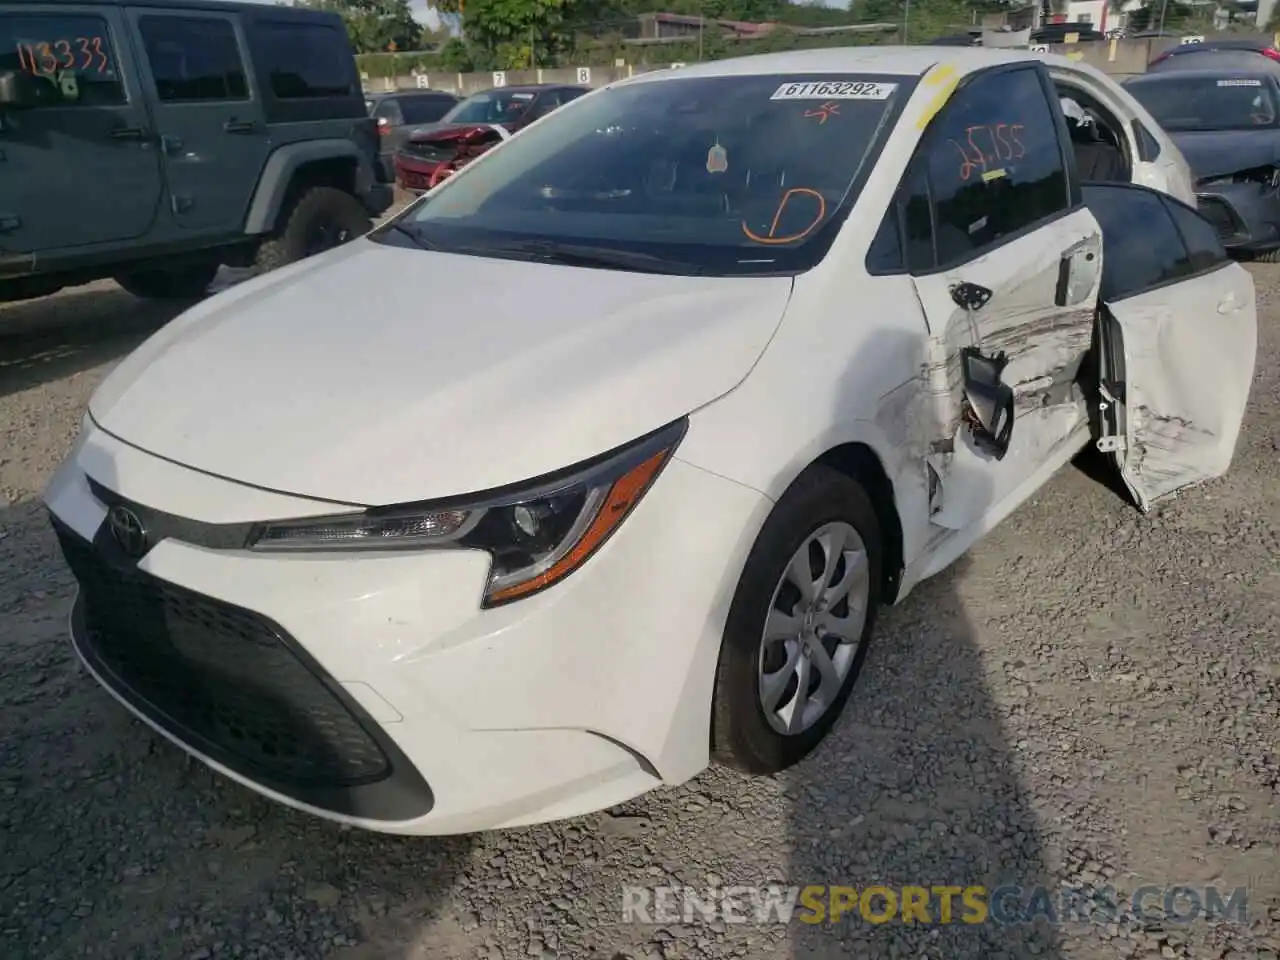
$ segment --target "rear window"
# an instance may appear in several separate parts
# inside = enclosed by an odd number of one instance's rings
[[[452,99],[443,97],[419,97],[402,100],[400,105],[405,124],[424,124],[438,121],[456,104]]]
[[[256,45],[261,66],[268,72],[270,88],[276,97],[284,100],[356,97],[360,95],[351,47],[347,36],[337,28],[319,24],[277,21],[259,21],[255,26]]]
[[[474,167],[465,169],[398,223],[433,247],[483,254],[486,247],[530,241],[593,246],[660,258],[678,272],[721,274],[793,272],[809,268],[823,256],[915,79],[902,77],[809,75],[663,79],[627,84],[576,101],[521,132]],[[472,97],[448,118],[468,117],[482,102]]]
[[[1270,82],[1260,77],[1191,77],[1172,74],[1167,79],[1127,85],[1127,89],[1167,131],[1248,129],[1260,127],[1275,127],[1277,122],[1276,100]]]

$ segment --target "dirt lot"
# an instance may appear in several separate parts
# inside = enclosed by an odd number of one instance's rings
[[[1080,467],[1067,469],[965,559],[887,616],[847,716],[819,754],[783,778],[754,782],[718,771],[601,816],[504,834],[445,840],[406,840],[354,833],[277,807],[215,776],[134,722],[78,668],[63,635],[73,590],[37,498],[71,441],[90,391],[117,359],[170,316],[106,284],[0,310],[0,955],[11,957],[310,958],[410,960],[463,957],[672,958],[1236,957],[1274,959],[1280,944],[1280,575],[1280,267],[1256,267],[1262,306],[1260,366],[1232,474],[1146,518]],[[621,922],[623,885],[769,883],[997,884],[1040,883],[1249,887],[1246,922],[1119,922],[1027,927],[870,925],[858,919],[827,927],[686,922],[631,926]]]

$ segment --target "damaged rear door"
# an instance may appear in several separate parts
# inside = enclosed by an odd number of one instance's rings
[[[946,531],[963,530],[1027,497],[1045,477],[1087,442],[1085,403],[1073,380],[1090,346],[1095,300],[1102,267],[1101,230],[1071,182],[1064,129],[1046,77],[1036,65],[1019,65],[982,72],[960,87],[929,128],[904,182],[905,198],[899,202],[910,272],[928,325],[920,428],[930,492],[930,522]]]
[[[1085,199],[1103,228],[1105,259],[1099,327],[1100,376],[1097,426],[1099,449],[1112,455],[1134,499],[1144,512],[1183,489],[1225,474],[1232,460],[1254,374],[1257,338],[1256,301],[1252,277],[1226,255],[1212,227],[1191,209],[1173,198],[1130,184],[1098,184],[1085,187]]]

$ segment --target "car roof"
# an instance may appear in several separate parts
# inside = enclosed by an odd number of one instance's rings
[[[412,88],[392,91],[377,91],[366,94],[365,99],[373,101],[378,101],[393,98],[414,97],[435,98],[445,97],[457,99],[457,95],[448,91],[429,89]]]
[[[1166,72],[1154,72],[1136,75],[1125,83],[1125,87],[1189,79],[1261,79],[1274,77],[1276,73],[1266,68],[1255,68],[1247,67],[1242,69],[1230,68],[1219,68],[1183,69]]]
[[[1181,44],[1170,49],[1167,53],[1172,54],[1186,54],[1200,51],[1229,50],[1259,51],[1272,45],[1269,40],[1256,38],[1222,38],[1201,41],[1193,44]]]
[[[492,93],[497,90],[516,92],[539,92],[563,89],[579,89],[588,90],[592,88],[581,85],[549,83],[533,84],[511,84],[474,91],[467,96]]]
[[[623,82],[652,82],[688,77],[723,77],[748,75],[850,73],[893,75],[906,77],[921,76],[936,66],[949,66],[964,74],[990,67],[1023,62],[1043,62],[1052,66],[1078,67],[1076,63],[1064,57],[1025,50],[978,47],[913,45],[909,46],[849,47],[812,49],[753,55],[689,65],[678,69],[639,74]]]

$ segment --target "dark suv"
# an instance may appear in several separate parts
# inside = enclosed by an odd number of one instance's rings
[[[218,0],[0,0],[0,301],[44,295],[66,286],[114,276],[128,291],[143,297],[186,298],[203,294],[221,265],[272,269],[360,236],[392,203],[392,187],[380,171],[377,126],[368,113],[349,39],[338,15],[305,9]]]

